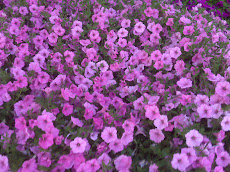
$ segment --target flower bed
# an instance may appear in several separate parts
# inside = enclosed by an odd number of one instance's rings
[[[0,13],[0,148],[0,172],[8,171],[31,172],[49,171],[53,172],[62,171],[90,172],[103,171],[113,172],[144,171],[154,172],[161,171],[230,171],[229,139],[230,133],[230,66],[230,46],[229,41],[230,33],[221,19],[210,14],[198,5],[193,10],[189,11],[162,1],[121,1],[117,3],[112,0],[84,0],[80,1],[68,0],[22,0],[18,1],[10,0],[5,0]]]

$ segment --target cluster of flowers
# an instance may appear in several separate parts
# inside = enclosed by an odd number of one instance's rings
[[[193,8],[199,3],[203,6],[201,7],[204,8],[209,12],[211,13],[212,12],[215,14],[213,15],[217,15],[222,18],[228,18],[230,15],[230,0],[219,1],[219,0],[210,1],[208,0],[189,0],[186,4],[187,8],[190,10]],[[176,3],[180,2],[182,1],[177,0],[171,2]]]
[[[150,172],[179,170],[184,171],[203,169],[207,171],[221,172],[229,168],[230,161],[228,136],[230,135],[230,113],[229,109],[230,101],[230,46],[229,41],[230,33],[225,27],[225,22],[218,17],[212,16],[206,11],[200,10],[200,3],[191,12],[184,9],[178,9],[174,6],[158,1],[144,0],[128,1],[116,3],[112,0],[105,1],[49,0],[45,1],[31,0],[4,0],[5,8],[0,11],[0,146],[0,171],[38,172],[47,171],[55,172],[60,171],[92,172],[101,171],[116,171],[123,172],[144,170]]]

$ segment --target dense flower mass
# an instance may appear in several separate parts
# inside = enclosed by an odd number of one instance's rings
[[[229,139],[230,133],[230,33],[227,29],[225,21],[201,8],[205,3],[197,4],[190,10],[183,8],[181,2],[170,5],[169,1],[159,0],[155,1],[145,0],[123,0],[118,1],[110,0],[5,0],[0,3],[0,146],[0,172],[14,171],[23,172],[67,171],[86,172],[106,171],[111,172],[147,171],[151,172],[166,171],[204,171],[211,172],[230,171]],[[220,7],[226,3],[217,3]]]

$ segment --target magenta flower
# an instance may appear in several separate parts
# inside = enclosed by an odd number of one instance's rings
[[[73,105],[68,104],[70,103],[65,103],[63,107],[62,112],[65,116],[68,116],[73,113]]]
[[[23,172],[27,172],[36,171],[37,167],[37,166],[35,158],[32,158],[32,159],[25,161],[24,162],[22,165],[22,170]]]
[[[54,142],[53,143],[53,139],[54,139],[52,134],[43,134],[41,138],[39,138],[39,146],[44,149],[47,149],[52,146]]]

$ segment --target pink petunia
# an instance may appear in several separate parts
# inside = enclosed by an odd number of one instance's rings
[[[123,28],[127,28],[131,26],[130,25],[131,21],[129,19],[125,19],[125,18],[121,21],[121,25]]]
[[[130,156],[122,155],[119,156],[119,157],[114,160],[115,168],[119,171],[123,171],[127,170],[128,171],[131,166],[132,162],[132,160]]]
[[[0,156],[0,171],[3,172],[8,172],[9,168],[9,165],[7,156],[1,155]]]
[[[149,131],[150,139],[150,140],[155,141],[153,142],[159,143],[164,140],[165,137],[162,131],[158,129],[152,129]]]
[[[62,112],[65,116],[68,116],[73,113],[73,105],[68,104],[70,103],[65,103],[63,107]]]
[[[149,120],[153,120],[159,117],[160,115],[159,108],[155,105],[153,105],[149,106],[151,105],[146,105],[145,108],[146,112],[145,113],[146,118],[151,119]]]
[[[196,97],[194,102],[196,105],[207,104],[209,103],[209,99],[207,95],[204,95],[198,94]]]
[[[223,131],[230,131],[230,116],[225,116],[221,122],[221,126]]]
[[[117,138],[117,131],[115,127],[105,127],[105,128],[101,134],[102,139],[107,143],[109,143],[115,141]]]
[[[218,82],[216,87],[215,90],[218,95],[223,96],[228,96],[226,95],[230,94],[230,83],[226,81],[222,81],[224,82]]]
[[[57,43],[58,37],[59,36],[55,33],[53,32],[49,34],[48,38],[49,42],[53,44]]]
[[[103,153],[98,159],[99,164],[102,164],[102,162],[106,165],[108,165],[111,160],[111,159],[107,153]]]
[[[37,156],[38,156],[38,165],[46,167],[49,167],[51,164],[52,163],[51,158],[51,153],[49,152],[39,152]]]
[[[86,160],[85,167],[85,171],[94,172],[98,171],[100,169],[100,165],[97,159],[92,159],[87,161]]]
[[[168,18],[168,21],[166,23],[167,26],[173,26],[174,22],[174,18]]]
[[[121,138],[121,140],[124,146],[125,146],[132,142],[133,140],[133,132],[124,132]]]
[[[122,38],[119,38],[118,43],[118,45],[122,48],[124,48],[127,44],[127,40]]]
[[[204,104],[201,104],[197,109],[198,115],[199,113],[200,118],[211,118],[212,116],[212,107],[208,105]]]
[[[176,59],[182,54],[180,48],[178,47],[177,47],[170,49],[170,52],[169,53],[172,58]]]
[[[194,130],[191,130],[185,135],[186,139],[186,144],[190,147],[195,147],[200,146],[201,142],[203,141],[203,137],[197,130],[193,129]]]
[[[223,167],[225,167],[229,165],[230,163],[230,156],[228,152],[224,151],[221,152],[221,153],[217,155],[216,162],[217,165]]]
[[[178,169],[180,171],[185,171],[186,169],[190,164],[190,163],[186,154],[182,153],[181,154],[177,153],[173,155],[173,160],[172,158],[171,164],[174,169]]]
[[[154,124],[159,130],[163,130],[164,128],[168,127],[168,119],[166,115],[160,115],[159,117],[154,120]]]
[[[123,144],[121,139],[117,139],[114,141],[109,143],[109,148],[115,152],[113,153],[121,152],[124,148]]]
[[[117,35],[122,38],[125,37],[129,36],[128,35],[128,31],[126,29],[122,28],[118,30]]]
[[[211,104],[212,112],[212,117],[216,119],[218,119],[223,113],[223,111],[221,107],[221,104],[213,104],[212,106]]]
[[[153,164],[149,166],[149,172],[159,172],[158,167],[156,164]]]
[[[36,171],[37,167],[36,161],[35,158],[32,158],[32,159],[25,161],[24,162],[22,165],[22,171],[25,172],[29,172]]]
[[[192,87],[192,81],[189,79],[185,78],[181,78],[178,82],[177,80],[177,85],[181,88],[183,89],[186,88]]]
[[[73,140],[75,141],[70,142],[70,146],[73,152],[76,153],[83,153],[85,151],[86,147],[86,141],[79,137],[77,137]]]
[[[142,34],[144,31],[146,27],[142,22],[139,22],[135,24],[134,29],[138,34]]]
[[[41,138],[39,138],[39,146],[44,149],[47,149],[52,146],[54,142],[53,143],[53,139],[54,139],[52,134],[43,134]]]
[[[194,32],[194,27],[192,26],[184,26],[183,34],[186,35],[192,35]]]

